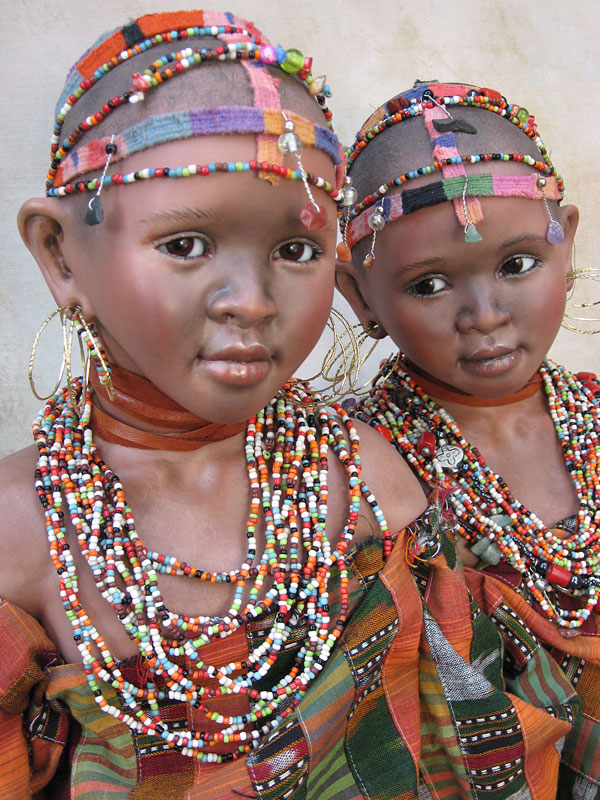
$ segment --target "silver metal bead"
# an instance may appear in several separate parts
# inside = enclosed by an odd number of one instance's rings
[[[378,207],[374,213],[369,217],[368,222],[370,228],[374,231],[381,231],[385,227],[386,221],[381,207]]]
[[[278,147],[283,154],[299,154],[302,152],[303,146],[301,138],[292,130],[280,135],[278,139]],[[286,121],[286,128],[288,124]]]
[[[342,188],[343,204],[345,206],[351,206],[355,204],[358,196],[357,191],[352,185],[347,185]]]

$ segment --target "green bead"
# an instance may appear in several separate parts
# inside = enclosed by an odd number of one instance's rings
[[[300,71],[304,65],[304,56],[298,49],[291,49],[287,51],[285,59],[281,64],[281,68],[285,71],[292,74]]]
[[[522,107],[521,107],[516,116],[518,120],[524,124],[526,124],[528,121],[530,115],[528,110],[526,108]]]
[[[482,241],[482,237],[479,233],[476,228],[473,224],[469,222],[466,227],[465,232],[465,242],[474,243]]]

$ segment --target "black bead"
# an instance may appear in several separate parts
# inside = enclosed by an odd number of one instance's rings
[[[86,225],[93,226],[98,224],[104,219],[104,213],[100,197],[97,195],[91,198],[88,204],[84,220]]]

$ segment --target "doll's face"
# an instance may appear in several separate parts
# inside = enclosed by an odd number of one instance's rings
[[[376,261],[372,272],[359,278],[369,312],[355,302],[355,308],[363,317],[377,320],[409,359],[435,378],[472,395],[497,398],[519,390],[537,370],[559,330],[565,306],[572,241],[577,223],[577,210],[571,206],[561,212],[566,234],[561,245],[550,245],[546,239],[548,220],[543,203],[521,198],[481,198],[485,219],[476,225],[483,241],[467,244],[451,203],[424,209],[388,225],[377,235],[375,251]]]
[[[89,308],[110,360],[145,377],[182,406],[207,420],[222,422],[242,421],[258,411],[294,372],[315,345],[327,320],[333,296],[335,229],[335,204],[322,190],[314,190],[315,198],[328,215],[327,226],[309,234],[299,221],[299,211],[308,201],[302,182],[280,179],[276,187],[252,173],[214,174],[204,177],[150,180],[125,187],[111,187],[101,194],[105,215],[102,224],[86,230],[81,219],[78,233],[65,244],[65,259]],[[118,171],[216,161],[246,161],[255,157],[256,143],[252,136],[203,137],[161,145],[126,159]],[[306,148],[302,160],[308,171],[334,181],[332,162],[322,153]]]

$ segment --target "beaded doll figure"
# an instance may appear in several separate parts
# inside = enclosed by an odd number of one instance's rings
[[[558,797],[600,797],[600,645],[597,607],[600,600],[598,433],[600,429],[599,385],[591,374],[575,375],[545,358],[563,320],[567,294],[573,283],[571,253],[579,216],[575,206],[561,205],[565,189],[529,112],[492,90],[466,85],[417,82],[411,90],[397,95],[370,116],[348,151],[349,174],[357,201],[343,212],[338,282],[370,337],[390,336],[401,351],[385,362],[355,416],[377,426],[403,455],[423,484],[440,491],[459,534],[458,546],[471,590],[505,638],[507,679],[532,669],[529,653],[545,647],[571,683],[584,705],[562,750]],[[520,619],[529,630],[526,641],[515,635],[513,626]]]
[[[33,426],[36,449],[20,452],[1,464],[3,497],[0,626],[0,798],[230,798],[415,797],[441,781],[472,797],[481,785],[492,800],[531,787],[545,798],[557,768],[555,744],[569,729],[570,700],[549,670],[550,713],[528,703],[526,680],[518,693],[503,692],[499,634],[470,598],[452,557],[438,501],[430,506],[410,470],[377,433],[331,408],[290,377],[315,343],[326,321],[333,293],[335,204],[353,195],[344,189],[341,150],[331,129],[325,79],[311,75],[311,61],[296,50],[271,45],[252,24],[223,13],[194,11],[145,16],[102,38],[74,67],[58,105],[45,198],[25,203],[19,226],[58,304],[67,385],[49,396]],[[491,723],[502,746],[476,755]],[[81,379],[73,376],[72,358],[81,345],[85,363]],[[468,725],[471,744],[457,751],[462,725]],[[408,556],[418,541],[420,560]]]

